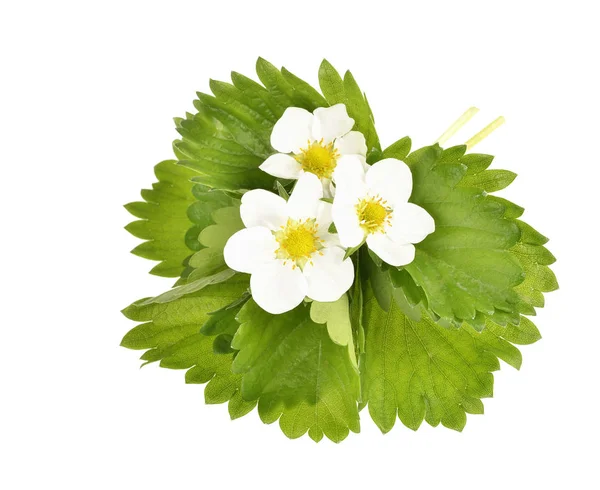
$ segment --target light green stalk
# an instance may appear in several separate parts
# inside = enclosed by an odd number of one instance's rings
[[[464,126],[473,116],[479,112],[479,109],[475,107],[471,107],[466,111],[445,131],[435,142],[442,145]]]

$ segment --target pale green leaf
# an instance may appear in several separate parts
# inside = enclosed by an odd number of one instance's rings
[[[350,316],[348,296],[344,294],[336,302],[324,302],[312,301],[310,308],[310,317],[312,321],[318,324],[326,324],[329,336],[334,343],[343,346],[347,346],[350,358],[355,367],[358,368],[355,351],[351,321]]]
[[[125,206],[129,212],[140,219],[129,224],[125,227],[131,234],[146,241],[133,249],[132,253],[151,260],[161,261],[151,270],[152,274],[168,277],[178,277],[184,269],[184,261],[191,255],[192,251],[186,244],[186,234],[192,224],[186,214],[187,209],[195,200],[191,191],[193,185],[189,179],[197,174],[191,170],[177,166],[176,162],[172,160],[160,162],[155,168],[155,174],[159,181],[153,185],[153,189],[141,191],[145,202],[134,202]]]
[[[243,228],[243,224],[240,217],[239,210],[239,206],[232,206],[218,209],[212,213],[212,218],[215,224],[210,225],[203,229],[198,238],[199,241],[204,248],[195,253],[189,260],[189,265],[194,269],[188,277],[188,281],[192,281],[212,275],[226,268],[226,266],[223,255],[223,249],[228,239],[237,231]]]
[[[228,281],[207,287],[167,303],[148,303],[144,300],[137,301],[122,311],[131,320],[145,322],[133,328],[123,339],[121,345],[130,349],[147,350],[141,357],[146,363],[160,361],[160,367],[175,369],[186,369],[185,383],[208,383],[205,389],[205,399],[207,403],[223,403],[230,400],[230,412],[233,419],[251,410],[256,402],[241,401],[239,394],[241,377],[231,371],[232,355],[214,354],[213,349],[213,338],[200,333],[201,326],[206,322],[211,312],[223,307],[240,297],[248,287],[248,278],[241,275],[236,275]]]

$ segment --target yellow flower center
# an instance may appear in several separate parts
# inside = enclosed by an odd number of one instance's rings
[[[302,269],[307,262],[309,262],[313,253],[318,252],[323,248],[322,241],[318,235],[318,225],[315,219],[296,220],[289,218],[285,226],[273,233],[280,247],[275,251],[276,257],[285,261],[289,260],[294,262],[294,268],[297,266]]]
[[[380,197],[379,196],[362,198],[356,205],[356,209],[360,224],[367,234],[379,232],[383,232],[386,226],[389,225],[391,221],[392,209],[387,206],[387,202]]]
[[[305,149],[301,149],[299,154],[295,154],[295,158],[302,166],[304,171],[312,173],[321,178],[331,178],[334,170],[337,164],[337,160],[340,156],[337,150],[334,148],[333,143],[324,144],[322,140],[312,142],[308,141],[308,145]]]

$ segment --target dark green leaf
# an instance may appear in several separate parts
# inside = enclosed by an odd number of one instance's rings
[[[329,338],[326,327],[310,321],[308,306],[301,305],[294,310],[280,315],[272,315],[261,309],[251,300],[245,304],[239,315],[241,324],[231,345],[239,351],[233,363],[233,371],[242,375],[242,396],[249,400],[259,398],[258,409],[262,420],[266,423],[279,422],[281,429],[290,438],[301,437],[306,431],[313,440],[319,441],[324,435],[336,442],[343,440],[350,430],[359,432],[357,401],[359,394],[358,375],[350,360],[347,348],[337,345]]]
[[[466,422],[466,413],[483,414],[482,398],[493,396],[493,377],[491,373],[499,368],[498,357],[517,368],[521,365],[521,354],[509,341],[521,340],[535,342],[537,329],[524,317],[519,325],[512,325],[505,329],[491,323],[481,334],[468,326],[458,329],[443,328],[423,314],[421,321],[415,321],[405,316],[393,301],[388,312],[382,310],[371,293],[365,299],[366,350],[364,396],[373,419],[383,432],[389,431],[395,424],[396,416],[409,428],[416,430],[424,420],[432,426],[442,425],[455,430],[462,430]]]

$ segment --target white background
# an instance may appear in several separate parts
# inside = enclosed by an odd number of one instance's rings
[[[599,351],[597,238],[600,118],[597,13],[593,1],[448,2],[334,1],[106,2],[5,1],[0,8],[0,120],[2,301],[0,371],[0,487],[7,489],[322,488],[432,488],[461,489],[598,488],[598,355]],[[409,133],[416,146],[430,143],[471,104],[483,110],[451,143],[461,143],[501,113],[508,123],[476,149],[497,154],[494,166],[519,172],[519,177],[505,195],[527,208],[525,219],[549,237],[561,290],[550,294],[536,321],[544,337],[538,344],[522,348],[524,362],[520,373],[505,365],[496,375],[495,398],[485,401],[485,416],[470,416],[464,433],[424,426],[415,433],[398,423],[392,432],[383,437],[364,411],[361,435],[352,434],[341,444],[286,439],[276,425],[263,426],[255,412],[235,422],[229,421],[226,406],[204,406],[201,386],[185,386],[183,373],[152,366],[139,370],[138,353],[118,347],[122,335],[134,325],[118,312],[135,299],[162,292],[172,281],[147,275],[151,263],[127,253],[139,242],[122,229],[131,218],[122,207],[153,182],[153,165],[172,156],[171,141],[177,137],[171,118],[192,110],[196,90],[208,91],[208,78],[227,80],[230,69],[251,75],[259,54],[316,85],[318,65],[324,56],[340,70],[351,69],[371,102],[384,146]]]

